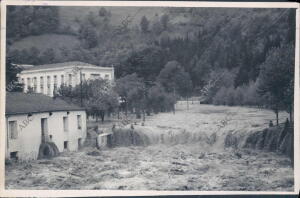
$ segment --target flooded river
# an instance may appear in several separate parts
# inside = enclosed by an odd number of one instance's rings
[[[275,114],[271,111],[252,108],[213,106],[208,105],[190,104],[188,109],[183,101],[182,103],[177,104],[176,113],[163,113],[147,117],[144,127],[139,123],[133,127],[135,132],[125,135],[120,130],[114,140],[114,148],[98,151],[92,148],[85,148],[77,152],[66,152],[51,160],[40,160],[15,164],[6,166],[6,188],[13,189],[107,189],[132,190],[191,190],[208,191],[212,190],[273,191],[292,191],[294,186],[293,170],[290,164],[290,160],[287,156],[272,152],[244,147],[246,139],[250,134],[267,128],[270,120],[274,122]],[[234,146],[225,146],[225,140],[229,133],[237,137]],[[280,112],[281,123],[285,120],[288,115]]]

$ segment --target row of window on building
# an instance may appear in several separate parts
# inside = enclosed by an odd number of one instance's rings
[[[18,124],[16,120],[12,121],[9,121],[8,123],[8,127],[9,135],[10,139],[17,139],[18,137]],[[69,132],[69,125],[68,118],[69,117],[65,116],[63,118],[63,126],[64,132]],[[48,132],[48,129],[44,127],[48,125],[46,123],[46,125],[44,124],[47,119],[48,118],[42,118],[41,122],[42,124],[41,128],[42,132],[42,134]],[[82,130],[82,120],[81,115],[77,115],[77,128],[78,130]]]
[[[38,91],[37,90],[38,83],[37,82],[37,77],[29,78],[28,76],[27,81],[27,88],[28,90],[31,86],[32,87],[34,92]],[[69,74],[68,82],[65,82],[65,80],[64,75],[61,75],[61,85],[67,83],[67,84],[72,86],[72,80],[73,82],[72,75],[73,74]],[[44,78],[42,75],[40,78],[40,92],[44,93]],[[54,75],[53,78],[54,89],[57,89],[58,84],[57,79],[57,75]],[[47,85],[48,91],[50,91],[51,83],[51,76],[47,76]],[[82,74],[82,80],[85,80],[85,74]],[[25,81],[23,77],[22,80],[22,84],[25,84]],[[33,82],[33,86],[32,84]]]
[[[37,77],[29,78],[28,76],[27,81],[27,91],[29,88],[33,88],[33,92],[37,92],[38,83],[37,82]],[[73,75],[69,73],[67,82],[65,82],[65,76],[63,75],[61,75],[60,86],[64,84],[71,86],[73,86]],[[51,93],[51,76],[47,76],[47,95],[50,95]],[[53,90],[57,90],[58,86],[58,80],[57,75],[54,75],[53,78]],[[40,93],[44,93],[44,78],[42,75],[40,78],[40,85],[39,83],[40,89]],[[91,74],[91,79],[101,78],[100,74]],[[83,73],[81,77],[82,77],[81,80],[84,81],[86,80],[86,77],[84,73]],[[106,74],[104,79],[109,79],[109,74]],[[21,80],[23,85],[24,83],[25,85],[25,79],[23,78]]]

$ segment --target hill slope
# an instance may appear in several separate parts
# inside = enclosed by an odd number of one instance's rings
[[[13,43],[10,47],[10,50],[17,50],[29,49],[33,47],[37,48],[40,52],[44,52],[47,49],[53,49],[56,51],[61,48],[64,47],[70,49],[74,48],[75,46],[80,44],[80,42],[75,36],[58,34],[42,34],[44,35],[33,36],[29,36],[22,39]]]

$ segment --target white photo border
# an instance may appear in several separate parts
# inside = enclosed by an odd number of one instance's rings
[[[299,41],[300,7],[298,3],[288,2],[200,2],[190,1],[186,2],[180,1],[49,1],[27,0],[7,0],[1,2],[1,49],[0,88],[0,127],[1,131],[0,136],[0,197],[27,197],[31,196],[40,197],[66,197],[103,196],[145,196],[168,195],[250,195],[294,195],[299,193],[300,185],[300,136],[299,132],[300,114],[299,94],[300,90],[299,71]],[[48,6],[107,6],[130,7],[209,7],[232,8],[294,8],[296,11],[296,28],[295,51],[295,68],[294,113],[295,120],[294,127],[294,192],[263,191],[158,191],[126,190],[5,190],[5,168],[4,164],[5,158],[5,142],[6,138],[5,119],[5,73],[6,39],[6,8],[10,5],[22,5],[27,6],[31,5]]]

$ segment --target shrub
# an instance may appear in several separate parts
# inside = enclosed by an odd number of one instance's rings
[[[263,103],[262,99],[263,98],[258,95],[257,90],[258,83],[252,81],[247,85],[240,86],[236,88],[232,87],[234,86],[226,87],[224,86],[219,89],[218,90],[213,98],[213,104],[218,105],[227,105],[231,106],[236,105],[244,106],[242,105],[257,106]]]

